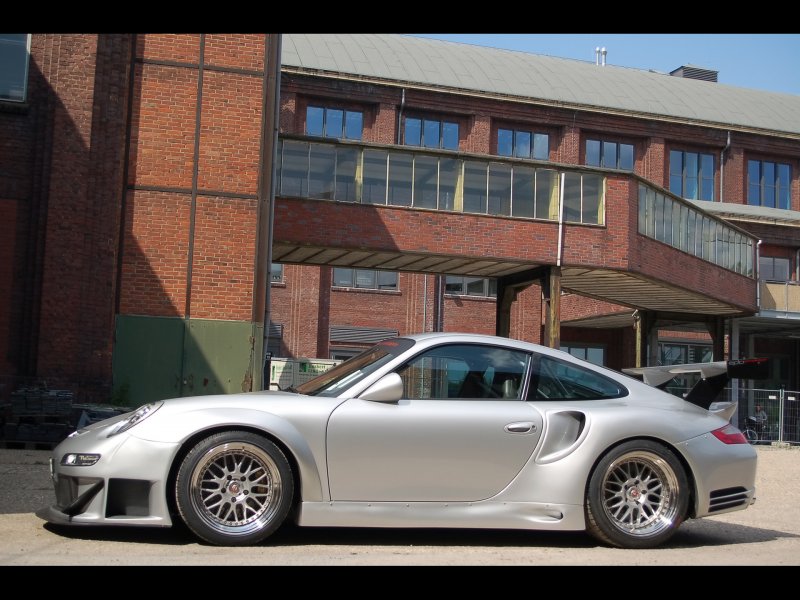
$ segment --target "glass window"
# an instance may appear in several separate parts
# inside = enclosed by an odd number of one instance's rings
[[[415,207],[437,209],[437,188],[438,160],[436,156],[417,155],[414,161],[414,197],[413,204]]]
[[[713,200],[714,194],[714,155],[672,150],[670,154],[670,173],[669,188],[671,192],[684,198],[696,200]]]
[[[566,399],[575,400],[586,400],[610,398],[617,398],[627,395],[627,390],[615,381],[589,369],[545,355],[540,355],[538,362],[534,362],[534,366],[528,398],[535,400]]]
[[[633,145],[604,140],[598,140],[586,139],[586,150],[585,163],[590,166],[602,166],[608,168],[627,170],[633,170],[634,164],[634,150]]]
[[[405,125],[404,140],[406,145],[420,146],[422,124],[420,119],[407,117],[405,120]]]
[[[351,139],[358,140],[362,139],[363,112],[308,105],[306,113],[306,134],[339,139]]]
[[[590,362],[599,366],[604,366],[605,354],[605,348],[601,346],[576,345],[568,344],[566,345],[561,345],[560,349],[569,353],[577,358]]]
[[[404,144],[407,145],[456,150],[458,149],[458,123],[454,122],[435,119],[423,119],[412,117],[406,117],[404,129]]]
[[[283,282],[283,276],[284,272],[282,263],[271,263],[270,274],[270,282],[280,283]]]
[[[510,215],[511,201],[511,165],[500,163],[490,163],[489,168],[488,214],[503,215],[507,216]]]
[[[334,287],[344,287],[366,289],[372,289],[389,290],[394,291],[398,289],[398,273],[394,271],[383,271],[368,269],[362,269],[344,268],[334,267],[332,281]]]
[[[759,279],[763,280],[783,282],[790,280],[790,259],[783,257],[775,257],[759,256]]]
[[[776,163],[768,161],[748,160],[748,204],[758,206],[772,207],[784,209],[789,209],[791,205],[790,198],[790,192],[791,170],[789,164]]]
[[[0,101],[24,102],[26,100],[30,44],[30,34],[6,33],[0,33]]]
[[[473,277],[447,275],[445,282],[445,293],[455,295],[465,295],[487,297],[497,297],[496,279]]]
[[[529,361],[528,353],[504,348],[467,344],[454,344],[430,349],[417,356],[398,370],[404,385],[404,397],[410,399],[438,400],[462,399],[518,400]]]
[[[540,160],[549,160],[549,134],[520,130],[514,130],[499,128],[498,133],[497,154],[503,156],[512,156],[520,158],[534,158]]]

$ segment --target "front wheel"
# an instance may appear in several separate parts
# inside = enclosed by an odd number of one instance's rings
[[[214,545],[229,546],[251,545],[261,542],[277,530],[288,514],[292,500],[294,487],[291,469],[285,455],[275,444],[261,436],[250,432],[230,431],[211,435],[197,443],[184,458],[177,474],[175,492],[178,510],[184,522],[198,537]]]
[[[689,484],[684,468],[673,452],[661,444],[646,440],[639,440],[624,443],[610,451],[598,464],[591,475],[587,490],[586,503],[587,531],[601,542],[623,548],[651,548],[660,545],[674,535],[687,513],[689,497]]]

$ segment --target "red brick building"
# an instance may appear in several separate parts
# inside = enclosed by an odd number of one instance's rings
[[[775,384],[797,387],[797,279],[800,223],[800,98],[742,89],[681,77],[392,35],[36,34],[0,37],[0,49],[22,66],[0,81],[0,396],[39,379],[89,400],[134,404],[167,396],[258,389],[262,384],[262,356],[342,358],[387,335],[436,330],[496,333],[554,345],[615,368],[667,360],[685,362],[747,353],[776,357]]]

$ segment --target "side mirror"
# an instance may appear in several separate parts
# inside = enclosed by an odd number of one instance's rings
[[[358,397],[364,400],[379,402],[398,402],[403,396],[403,382],[400,376],[396,373],[390,373],[381,378]]]

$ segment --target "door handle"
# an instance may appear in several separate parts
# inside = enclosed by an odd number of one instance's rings
[[[515,422],[507,425],[504,428],[505,431],[511,433],[528,433],[536,431],[536,427],[534,423],[530,422]]]

